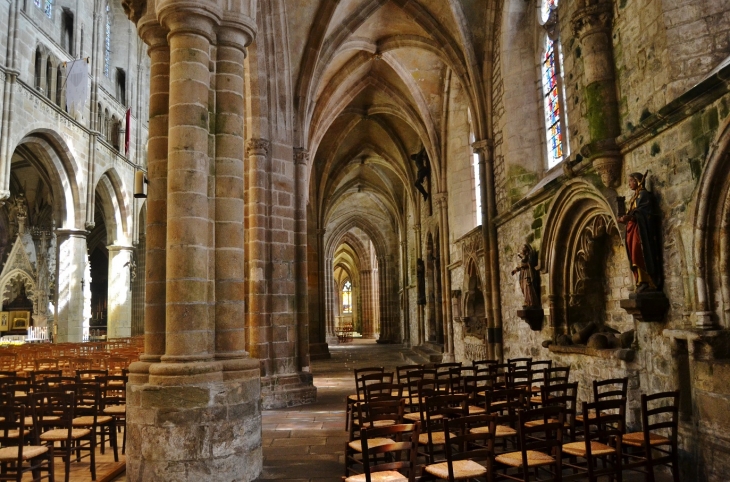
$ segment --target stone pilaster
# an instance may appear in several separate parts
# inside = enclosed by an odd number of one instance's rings
[[[602,0],[580,8],[575,12],[572,18],[573,29],[581,44],[584,69],[584,88],[590,135],[590,144],[582,149],[583,153],[588,156],[607,187],[616,187],[621,181],[622,158],[615,140],[620,133],[619,110],[616,92],[612,37],[613,1]]]
[[[228,360],[247,357],[245,331],[245,275],[244,216],[244,142],[243,138],[244,116],[244,70],[245,48],[251,41],[250,34],[225,23],[217,29],[216,91],[215,223],[215,355],[218,360]]]
[[[325,258],[324,267],[324,281],[326,324],[326,342],[329,344],[337,344],[338,340],[335,331],[335,314],[337,311],[337,307],[335,302],[334,273],[333,259],[329,256]]]
[[[108,324],[107,334],[108,338],[122,338],[131,336],[132,297],[130,264],[132,260],[133,247],[124,246],[109,246],[109,273],[113,273],[113,276],[109,276],[108,297]]]
[[[246,263],[248,311],[247,316],[247,325],[249,332],[249,350],[252,356],[261,360],[264,373],[271,373],[271,356],[270,343],[273,331],[270,316],[269,297],[270,289],[267,280],[267,265],[268,247],[267,240],[268,198],[269,182],[268,178],[270,143],[267,139],[249,139],[246,146],[248,162],[246,169],[248,185],[246,219],[246,244],[247,252]]]

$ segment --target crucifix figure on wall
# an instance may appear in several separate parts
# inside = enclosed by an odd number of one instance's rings
[[[428,155],[424,146],[417,154],[411,155],[411,159],[415,162],[417,169],[416,180],[414,184],[415,186],[422,195],[425,201],[427,200],[429,195],[424,186],[425,179],[430,177],[430,165]]]

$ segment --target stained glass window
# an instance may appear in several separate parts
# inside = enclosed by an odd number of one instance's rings
[[[41,8],[41,0],[34,0],[34,3],[36,7]]]
[[[111,36],[112,14],[109,2],[106,6],[106,15],[105,38],[105,43],[104,66],[104,75],[109,78],[110,72],[111,43]]]
[[[343,294],[342,301],[343,299],[342,309],[343,307],[342,313],[352,313],[352,286],[349,280],[345,282],[342,293]]]
[[[544,104],[547,134],[548,156],[548,162],[549,168],[553,167],[563,159],[563,135],[561,125],[561,103],[559,86],[555,43],[547,37],[546,44],[546,49],[543,60],[542,72],[543,78],[543,87],[545,98]]]
[[[52,18],[52,4],[53,4],[52,0],[45,0],[45,4],[44,11],[45,15],[49,18]]]
[[[542,15],[542,19],[544,23],[548,20],[551,10],[557,8],[558,4],[558,0],[544,0],[543,2]]]

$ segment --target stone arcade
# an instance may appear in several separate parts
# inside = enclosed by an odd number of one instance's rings
[[[145,335],[144,356],[131,367],[127,408],[128,480],[254,480],[261,472],[261,410],[311,403],[316,397],[309,360],[330,357],[329,349],[348,333],[406,347],[431,360],[549,358],[570,368],[585,401],[593,378],[629,377],[628,425],[639,424],[639,394],[679,389],[682,480],[723,481],[730,479],[730,166],[730,2],[715,0],[0,0],[0,111],[0,251],[3,312],[28,312],[30,327],[43,329],[56,342]],[[656,203],[654,232],[661,276],[637,290],[646,266],[626,247],[628,216],[639,216],[627,179],[635,172]],[[89,83],[84,105],[67,106],[67,75],[75,58],[88,63]],[[148,198],[133,198],[133,180],[137,171],[146,173]]]

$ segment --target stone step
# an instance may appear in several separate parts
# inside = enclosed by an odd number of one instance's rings
[[[443,346],[435,343],[428,342],[423,345],[413,347],[410,349],[400,351],[403,358],[408,364],[421,364],[438,363],[442,361],[443,353],[442,354]]]

